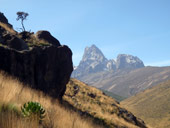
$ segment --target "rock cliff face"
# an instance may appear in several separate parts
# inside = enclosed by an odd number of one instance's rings
[[[131,55],[123,54],[119,54],[116,61],[112,59],[110,60],[107,59],[103,54],[99,48],[98,48],[94,45],[90,46],[92,47],[86,47],[84,53],[83,57],[78,66],[74,71],[72,75],[75,78],[77,78],[81,80],[81,77],[83,77],[92,73],[98,73],[104,71],[114,71],[128,69],[135,69],[144,67],[144,65],[142,61],[137,57]]]
[[[82,75],[87,75],[89,73],[93,73],[101,71],[106,69],[107,67],[106,68],[107,61],[108,61],[100,50],[101,49],[99,49],[94,45],[90,46],[92,47],[86,47],[84,53],[83,57],[79,65],[76,69],[74,73],[74,76],[77,77],[81,76]]]
[[[61,99],[66,89],[66,85],[68,82],[70,78],[70,76],[73,70],[72,59],[72,53],[70,49],[66,46],[64,45],[60,45],[59,41],[52,36],[49,32],[45,31],[40,31],[35,34],[27,32],[18,33],[14,35],[1,26],[0,27],[0,70],[2,70],[16,77],[20,80],[26,84],[27,84],[33,88],[41,90],[46,93],[54,97]]]
[[[144,67],[144,65],[142,61],[137,57],[131,55],[123,54],[119,54],[117,58],[117,69],[133,69],[140,68]]]

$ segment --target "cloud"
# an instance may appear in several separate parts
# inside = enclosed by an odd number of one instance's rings
[[[163,61],[155,62],[147,63],[144,65],[149,66],[170,66],[170,60],[165,60]]]

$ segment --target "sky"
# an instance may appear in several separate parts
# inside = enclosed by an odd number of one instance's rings
[[[0,0],[0,12],[3,12],[15,29],[21,28],[20,22],[16,20],[17,16],[15,12],[22,11],[29,13],[27,20],[23,22],[27,31],[37,32],[39,30],[48,30],[53,36],[59,40],[62,45],[68,45],[71,49],[73,53],[73,62],[76,67],[82,58],[84,51],[85,47],[90,46],[94,44],[99,48],[108,59],[116,59],[118,54],[130,54],[139,57],[143,61],[146,66],[170,66],[170,0]]]

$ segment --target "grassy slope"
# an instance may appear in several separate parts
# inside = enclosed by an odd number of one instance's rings
[[[75,79],[71,79],[68,85],[67,84],[67,89],[65,94],[64,99],[76,108],[84,113],[86,113],[94,117],[99,120],[102,120],[107,126],[111,128],[118,127],[126,127],[131,128],[138,127],[134,125],[134,121],[130,118],[131,113],[127,111],[120,106],[117,101],[116,101],[110,97],[103,94],[103,92],[93,87],[88,86],[80,81]]]
[[[45,126],[45,128],[96,128],[103,128],[98,125],[97,125],[92,122],[90,118],[86,119],[82,117],[77,113],[73,111],[58,103],[58,101],[49,97],[46,94],[46,96],[41,92],[33,90],[29,88],[25,87],[19,82],[18,81],[4,75],[4,74],[0,73],[0,128],[31,128],[29,127],[36,128],[40,128],[36,121],[34,120],[27,120],[23,119],[23,117],[18,116],[12,111],[10,111],[11,106],[15,106],[15,110],[16,108],[20,113],[20,108],[25,102],[32,101],[36,101],[41,103],[42,105],[46,110],[46,117],[44,121],[43,126]],[[2,110],[2,106],[9,106],[8,109]]]
[[[165,82],[164,82],[150,89],[145,90],[145,91],[140,93],[135,96],[133,96],[121,102],[121,106],[122,105],[129,110],[142,119],[148,124],[154,128],[170,128],[170,80]]]

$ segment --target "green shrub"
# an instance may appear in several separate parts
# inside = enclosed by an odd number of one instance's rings
[[[36,118],[37,118],[40,123],[42,123],[40,122],[44,119],[42,118],[45,118],[45,110],[41,105],[41,104],[37,102],[31,102],[33,101],[29,102],[28,102],[24,104],[21,108],[22,115],[25,117]]]

